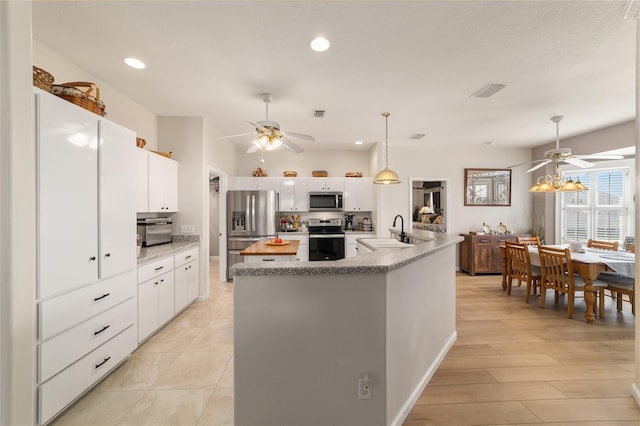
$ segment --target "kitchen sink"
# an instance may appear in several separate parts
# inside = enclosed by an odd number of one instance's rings
[[[401,249],[411,247],[415,245],[413,244],[404,243],[392,238],[375,238],[363,240],[366,244],[372,247],[377,248],[396,248]]]

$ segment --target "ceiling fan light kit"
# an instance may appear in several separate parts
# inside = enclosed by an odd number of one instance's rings
[[[386,185],[393,184],[397,184],[401,183],[397,173],[388,168],[388,118],[390,113],[386,112],[382,114],[385,118],[385,130],[386,128],[385,137],[385,168],[376,174],[373,181],[374,184],[381,184]]]

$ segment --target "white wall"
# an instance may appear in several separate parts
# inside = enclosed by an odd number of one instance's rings
[[[33,64],[51,73],[55,77],[54,84],[60,84],[65,82],[84,81],[95,83],[100,91],[100,99],[106,104],[106,118],[136,132],[138,137],[144,138],[147,142],[145,149],[157,150],[156,116],[101,79],[89,73],[80,66],[72,62],[73,58],[66,58],[37,41],[33,41]]]
[[[464,206],[464,168],[504,168],[508,165],[529,161],[531,157],[530,149],[488,147],[459,149],[395,147],[389,146],[390,158],[389,167],[398,173],[402,182],[396,185],[374,185],[374,192],[381,201],[377,204],[382,206],[377,225],[378,235],[382,232],[386,235],[386,230],[391,227],[395,215],[400,214],[405,218],[405,225],[411,219],[412,209],[408,200],[411,192],[409,177],[420,177],[426,180],[448,179],[447,190],[448,209],[447,216],[447,232],[453,234],[463,233],[480,230],[484,221],[494,229],[501,221],[514,233],[525,232],[529,229],[528,221],[530,205],[530,176],[516,169],[512,173],[512,192],[511,207],[492,207]]]
[[[0,1],[0,217],[0,406],[0,425],[35,425],[35,339],[36,317],[35,313],[36,263],[35,169],[34,106],[31,71],[31,2]]]

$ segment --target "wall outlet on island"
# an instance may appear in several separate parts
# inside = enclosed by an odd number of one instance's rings
[[[179,225],[179,233],[182,234],[194,234],[195,230],[195,226],[193,225]]]

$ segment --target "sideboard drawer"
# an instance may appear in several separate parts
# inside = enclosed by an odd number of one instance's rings
[[[40,383],[47,380],[89,352],[107,341],[128,327],[136,323],[136,298],[130,298],[125,302],[106,311],[41,344],[39,349],[40,365]]]
[[[115,337],[93,351],[39,387],[40,424],[48,421],[122,361],[136,348],[137,342],[136,326],[131,326]]]
[[[137,290],[135,270],[125,274],[117,276],[40,303],[39,319],[40,323],[40,339],[45,340],[56,334],[88,319],[136,295]]]

